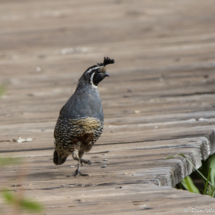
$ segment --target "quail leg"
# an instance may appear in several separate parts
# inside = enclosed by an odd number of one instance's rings
[[[82,158],[84,154],[84,152],[83,151],[79,151],[79,157],[81,165],[83,166],[83,164],[82,163],[91,165],[93,163],[89,160],[82,159]]]
[[[80,169],[80,162],[78,162],[77,167],[77,168],[74,173],[74,177],[76,177],[80,175],[81,176],[88,176],[90,175],[81,173],[79,169]]]
[[[91,165],[93,163],[89,160],[82,159],[82,157],[84,153],[83,152],[79,152],[79,159],[77,156],[73,151],[72,155],[73,159],[79,161],[80,159],[80,164],[83,166],[82,162],[83,163]]]
[[[73,159],[78,161],[77,166],[77,168],[74,173],[73,176],[77,177],[78,175],[83,176],[90,176],[88,174],[84,174],[80,172],[80,162],[82,165],[82,162],[87,164],[91,164],[91,161],[85,160],[77,157],[77,156],[74,151],[72,154]],[[82,155],[83,157],[83,154]]]

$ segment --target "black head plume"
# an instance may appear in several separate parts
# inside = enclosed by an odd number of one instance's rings
[[[110,75],[106,72],[106,70],[105,66],[109,64],[113,64],[115,63],[114,59],[110,59],[109,57],[104,57],[104,59],[103,63],[99,63],[96,65],[89,67],[83,74],[80,78],[79,81],[78,85],[76,90],[81,91],[88,88],[85,87],[89,85],[87,84],[93,85],[94,87],[98,86],[98,84],[106,77]]]
[[[109,64],[114,64],[115,63],[114,59],[110,59],[109,57],[104,57],[104,59],[103,63],[98,63],[99,66],[104,66],[104,67]]]

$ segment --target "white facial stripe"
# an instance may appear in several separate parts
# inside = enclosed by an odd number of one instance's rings
[[[90,72],[99,68],[100,67],[95,67],[90,69],[85,73],[90,73]]]
[[[92,74],[90,78],[90,81],[93,87],[96,88],[98,87],[94,85],[93,82],[93,78],[95,74],[95,72],[93,73]]]

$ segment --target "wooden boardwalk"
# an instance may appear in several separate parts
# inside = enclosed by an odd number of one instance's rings
[[[0,2],[0,84],[6,84],[7,92],[0,101],[0,156],[25,157],[24,170],[27,176],[23,179],[16,178],[20,168],[13,166],[8,167],[7,176],[7,186],[11,189],[19,190],[24,189],[24,194],[41,202],[45,207],[43,214],[82,214],[184,214],[184,208],[197,208],[202,209],[215,208],[215,202],[213,198],[176,190],[174,186],[194,170],[181,156],[168,160],[164,158],[183,152],[199,169],[202,160],[215,152],[215,60],[215,2],[211,0],[206,1],[194,0],[164,0],[126,1],[118,0],[108,1],[88,0],[78,1],[58,0],[18,1],[9,0]],[[109,76],[99,86],[105,117],[103,134],[91,151],[84,156],[94,164],[82,167],[82,172],[89,173],[90,177],[65,177],[74,171],[76,162],[70,157],[63,166],[55,166],[52,161],[53,146],[53,131],[60,109],[74,91],[79,77],[88,67],[102,61],[105,55],[115,59],[116,63],[108,67]],[[33,141],[20,143],[8,142],[19,137],[33,139]],[[11,188],[11,186],[22,183],[21,187]],[[100,167],[107,164],[106,168]]]

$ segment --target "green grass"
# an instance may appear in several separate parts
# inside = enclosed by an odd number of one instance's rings
[[[202,161],[202,166],[200,169],[196,169],[195,167],[189,159],[183,154],[176,154],[179,155],[186,159],[190,164],[196,171],[198,173],[199,177],[204,185],[204,190],[202,193],[201,190],[196,187],[191,177],[189,176],[185,177],[177,186],[176,184],[176,188],[181,189],[183,188],[193,193],[203,194],[204,195],[208,195],[212,197],[215,197],[215,183],[214,185],[215,179],[215,154],[209,157],[206,161]],[[165,159],[171,159],[175,157],[176,156],[170,156]]]

